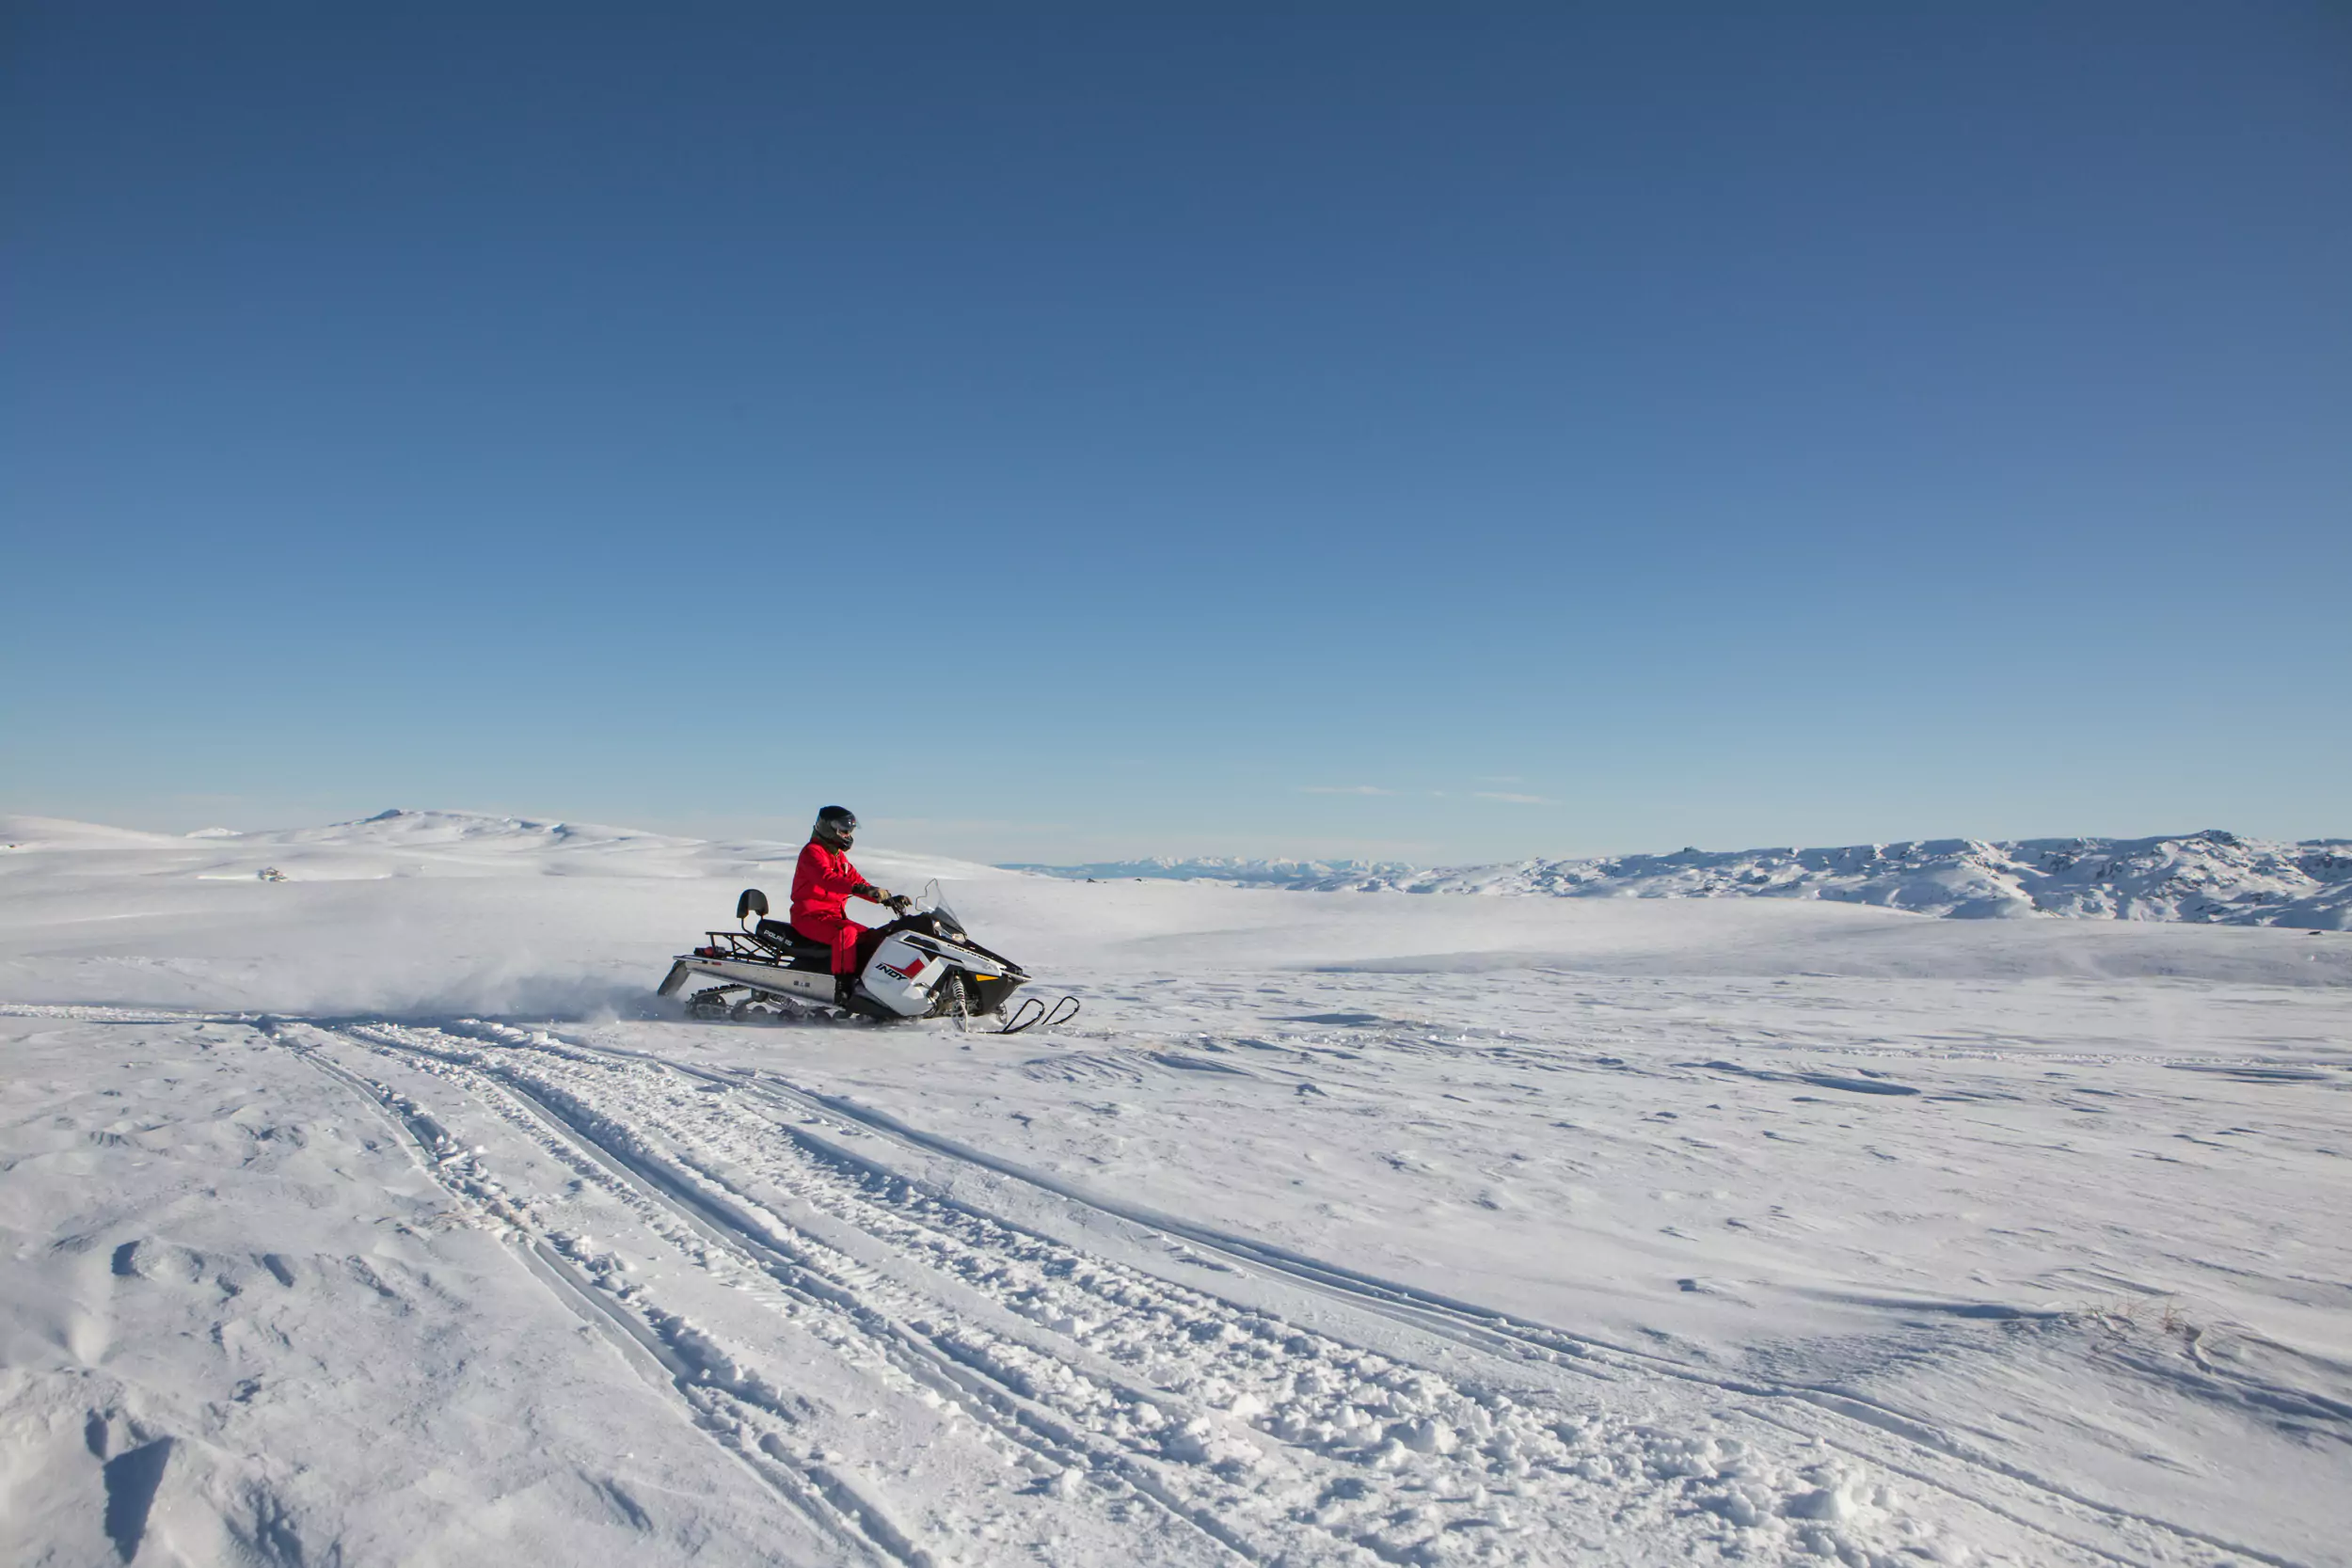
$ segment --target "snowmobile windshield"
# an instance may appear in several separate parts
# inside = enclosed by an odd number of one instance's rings
[[[944,923],[961,931],[964,928],[962,921],[945,901],[937,879],[928,881],[917,900],[917,907],[935,916]]]

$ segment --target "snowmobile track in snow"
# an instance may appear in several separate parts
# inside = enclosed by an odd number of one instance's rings
[[[839,1279],[827,1274],[820,1257],[779,1240],[771,1227],[723,1196],[696,1186],[686,1173],[668,1167],[576,1106],[541,1097],[509,1081],[502,1085],[519,1102],[538,1115],[545,1126],[652,1199],[672,1209],[688,1225],[715,1243],[741,1253],[811,1307],[830,1307],[850,1318],[895,1363],[1014,1443],[1064,1465],[1081,1459],[1106,1472],[1118,1471],[1143,1495],[1220,1543],[1255,1560],[1246,1544],[1229,1536],[1214,1518],[1194,1513],[1117,1454],[1096,1451],[1084,1433],[1066,1426],[954,1354],[944,1354],[854,1294],[853,1270],[837,1270]],[[927,1562],[921,1552],[899,1548],[893,1554]]]
[[[660,1162],[589,1113],[493,1075],[539,1132],[564,1142],[580,1160],[648,1202],[668,1209],[697,1234],[748,1259],[805,1305],[846,1316],[903,1370],[999,1434],[1064,1470],[1074,1465],[1103,1477],[1116,1476],[1136,1493],[1232,1554],[1255,1562],[1261,1555],[1214,1517],[1178,1497],[1149,1466],[1093,1440],[1022,1393],[1018,1379],[977,1357],[930,1344],[858,1296],[855,1265],[825,1272],[821,1259],[775,1236],[772,1224],[737,1210],[724,1195]],[[534,1240],[528,1249],[564,1296],[585,1304],[592,1322],[610,1318],[689,1395],[707,1395],[707,1370],[684,1360],[658,1328],[648,1328],[582,1276],[573,1262]],[[896,1558],[915,1564],[934,1560],[885,1525],[881,1508],[856,1497],[836,1478],[811,1467],[807,1484],[779,1486],[804,1510],[821,1497],[839,1516],[819,1522],[861,1529]],[[440,1168],[454,1153],[439,1126],[392,1090],[322,1061],[317,1064],[380,1103],[427,1154],[427,1166],[444,1185],[464,1193]],[[418,1039],[417,1030],[361,1026],[335,1033],[382,1053],[421,1053],[453,1067],[464,1057]],[[771,1467],[754,1465],[773,1484]],[[1151,1400],[1151,1395],[1128,1389],[1131,1399]]]
[[[1041,1189],[1065,1201],[1183,1239],[1243,1267],[1272,1274],[1486,1354],[1538,1362],[1605,1378],[1614,1371],[1664,1376],[1754,1399],[1797,1402],[1923,1450],[1919,1458],[1994,1474],[2055,1499],[2117,1522],[2158,1531],[2282,1568],[2296,1568],[2289,1560],[2092,1498],[1994,1456],[1938,1429],[1931,1419],[1831,1387],[1736,1378],[1669,1357],[1522,1319],[1138,1206],[1103,1197],[1017,1164],[908,1125],[884,1112],[792,1084],[771,1073],[751,1080],[755,1091],[804,1110],[833,1114],[918,1148],[963,1162]],[[1850,1430],[1785,1413],[1753,1409],[1749,1412],[1804,1437],[1818,1437],[1923,1484],[1953,1490],[1956,1474],[1935,1477],[1887,1454],[1883,1442],[1861,1443]],[[2050,1529],[1974,1495],[1971,1499],[2039,1531]],[[739,1080],[665,1058],[650,1058],[723,1083]],[[2083,1551],[2106,1557],[2109,1549],[2074,1540]]]
[[[575,1262],[537,1235],[518,1236],[517,1253],[528,1269],[564,1305],[615,1343],[628,1362],[650,1382],[664,1383],[685,1397],[693,1424],[712,1432],[707,1391],[697,1387],[705,1373],[659,1333],[594,1284]],[[932,1561],[819,1465],[786,1465],[781,1448],[753,1449],[723,1440],[722,1447],[857,1559],[869,1561],[898,1560],[914,1568],[932,1568]],[[294,1050],[324,1074],[343,1085],[388,1120],[418,1154],[420,1167],[453,1195],[478,1205],[482,1196],[479,1187],[451,1178],[448,1164],[463,1157],[440,1124],[421,1107],[389,1088],[325,1058],[319,1051],[290,1037],[282,1027],[265,1027],[270,1037]]]
[[[1820,1555],[1851,1561],[1937,1560],[1963,1540],[2037,1561],[2209,1562],[2214,1546],[2259,1561],[2284,1562],[2066,1493],[1965,1449],[1913,1418],[1825,1390],[1753,1384],[1556,1330],[1087,1193],[793,1083],[469,1021],[435,1028],[375,1022],[271,1026],[270,1034],[374,1101],[418,1146],[433,1177],[469,1207],[510,1228],[535,1273],[684,1397],[698,1421],[805,1513],[875,1561],[936,1562],[885,1499],[870,1496],[796,1433],[792,1395],[664,1304],[664,1291],[540,1223],[409,1094],[335,1063],[322,1048],[365,1052],[447,1085],[620,1201],[696,1269],[755,1278],[763,1303],[901,1389],[927,1391],[1041,1473],[1064,1507],[1131,1498],[1213,1557],[1291,1563],[1700,1560]],[[1415,1359],[1373,1351],[1103,1257],[949,1196],[837,1140],[864,1136],[986,1169],[1071,1205],[1183,1240],[1231,1267],[1309,1291],[1340,1317],[1369,1312],[1435,1346]],[[1489,1365],[1483,1374],[1432,1370],[1464,1351]],[[1906,1499],[1871,1471],[1905,1475],[1924,1495]]]

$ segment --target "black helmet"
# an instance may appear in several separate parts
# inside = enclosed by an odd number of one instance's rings
[[[812,834],[815,839],[839,848],[850,847],[858,824],[854,814],[844,806],[829,805],[822,808],[818,815]]]

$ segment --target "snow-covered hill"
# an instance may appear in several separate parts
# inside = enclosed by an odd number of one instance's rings
[[[315,827],[243,832],[217,827],[180,836],[30,816],[0,816],[0,856],[69,852],[79,874],[102,869],[110,857],[147,873],[190,874],[201,879],[246,879],[273,870],[289,881],[339,881],[445,877],[788,878],[801,845],[796,841],[711,841],[605,825],[451,810],[389,810],[361,819]],[[877,874],[910,883],[932,878],[999,879],[1008,874],[976,863],[874,849],[859,853]]]
[[[1072,879],[1146,878],[1213,881],[1298,890],[1692,898],[1762,897],[1835,900],[1964,919],[2041,915],[2330,929],[2352,929],[2352,839],[2266,842],[2214,830],[2190,834],[2125,840],[2081,838],[1994,842],[1950,839],[1820,848],[1786,847],[1518,862],[1479,866],[1424,868],[1391,863],[1161,859],[1081,865],[1016,867]]]

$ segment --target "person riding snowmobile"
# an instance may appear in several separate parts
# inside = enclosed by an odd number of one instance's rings
[[[809,840],[799,856],[791,890],[788,923],[803,939],[830,945],[838,1006],[848,1006],[862,967],[859,943],[870,929],[850,919],[844,909],[847,898],[859,897],[904,913],[912,901],[870,884],[848,858],[858,822],[846,807],[830,805],[819,811]]]

